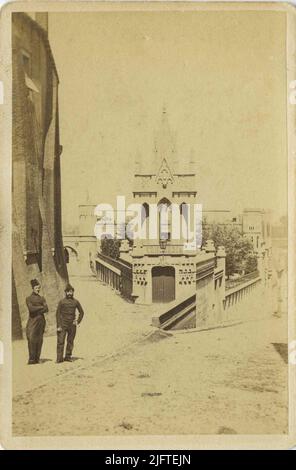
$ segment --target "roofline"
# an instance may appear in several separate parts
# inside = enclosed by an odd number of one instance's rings
[[[213,213],[220,212],[224,212],[222,213],[226,212],[229,213],[232,211],[228,209],[208,209],[210,210],[205,209],[205,210],[202,211],[205,212],[215,212]]]
[[[260,208],[245,208],[243,211],[243,213],[252,212],[260,213],[264,213],[265,211],[264,209]]]

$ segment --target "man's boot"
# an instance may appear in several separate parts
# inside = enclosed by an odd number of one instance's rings
[[[73,360],[71,356],[66,356],[64,359],[64,361],[71,362],[73,362]]]

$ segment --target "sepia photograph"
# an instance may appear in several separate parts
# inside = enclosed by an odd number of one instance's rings
[[[1,374],[9,388],[10,438],[26,438],[26,448],[34,448],[34,438],[111,438],[97,446],[123,445],[150,446],[153,435],[165,439],[158,447],[201,445],[203,437],[223,448],[244,440],[254,447],[264,447],[264,437],[273,438],[287,449],[296,425],[290,414],[294,404],[290,376],[295,373],[295,360],[289,361],[290,351],[295,355],[295,314],[290,305],[291,260],[294,256],[291,226],[290,183],[296,172],[289,162],[291,142],[289,131],[295,134],[295,110],[289,111],[289,79],[295,80],[296,21],[294,8],[276,4],[149,2],[102,2],[61,2],[17,4],[10,10],[10,48],[6,51],[11,68],[11,137],[7,141],[11,155],[11,209],[10,247],[2,261],[1,273],[11,287],[3,316],[8,325],[11,352],[10,375]]]

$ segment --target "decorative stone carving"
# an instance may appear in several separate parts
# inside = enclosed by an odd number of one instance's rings
[[[174,179],[171,170],[170,170],[166,160],[165,157],[163,160],[157,176],[156,175],[156,180],[157,184],[161,184],[163,188],[166,188],[168,184],[169,183],[173,183],[174,181]]]
[[[120,248],[120,252],[128,252],[130,248],[128,241],[128,240],[125,239],[121,241]]]
[[[204,247],[206,252],[209,253],[214,253],[216,251],[213,240],[208,239],[206,242],[205,247]]]

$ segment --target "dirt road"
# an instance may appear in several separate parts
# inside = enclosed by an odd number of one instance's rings
[[[109,294],[116,295],[104,286],[85,287],[79,293],[81,301],[86,300],[93,287],[98,288],[100,296],[105,291],[104,300],[78,333],[76,351],[80,359],[71,364],[56,365],[52,360],[31,368],[23,362],[15,367],[14,376],[15,397],[13,404],[13,430],[15,435],[86,435],[234,433],[241,434],[279,434],[287,432],[287,366],[286,362],[287,324],[286,315],[279,318],[271,316],[230,327],[200,332],[177,333],[167,337],[157,335],[145,336],[149,328],[150,313],[146,308],[140,309],[130,304],[127,313],[120,311],[122,299],[118,298],[119,312],[110,311],[109,317],[104,310]],[[33,375],[25,385],[18,375],[23,368]],[[20,353],[25,346],[17,346],[14,353],[14,362],[21,361]],[[44,353],[52,355],[53,339],[49,339]],[[112,356],[116,350],[121,352]],[[97,323],[93,323],[97,314]]]

